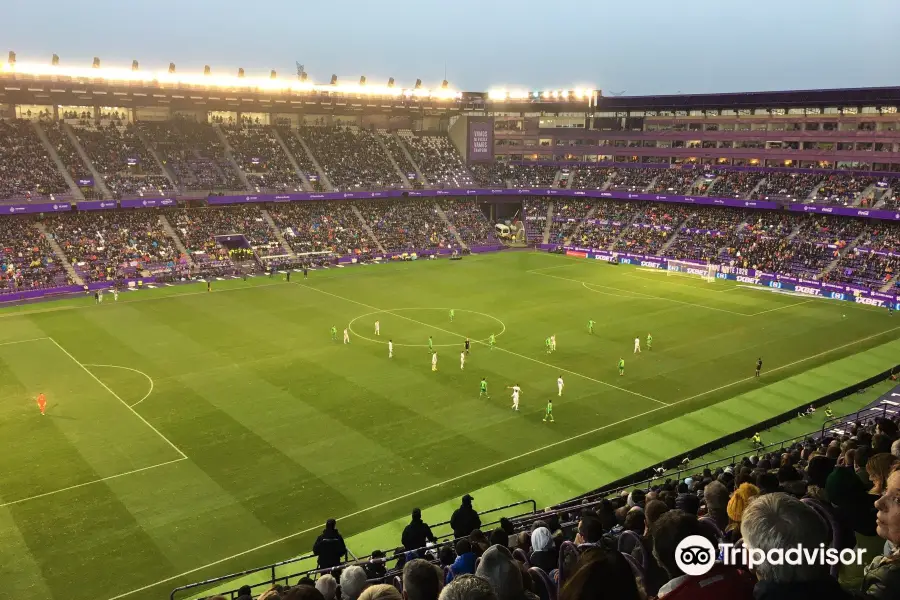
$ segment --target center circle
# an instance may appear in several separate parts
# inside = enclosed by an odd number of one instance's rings
[[[386,309],[373,311],[357,316],[349,322],[348,329],[354,336],[367,341],[385,344],[391,339],[391,335],[385,331],[384,323],[382,323],[382,333],[378,338],[365,336],[354,330],[353,325],[358,321],[374,315],[385,315],[423,328],[432,330],[440,334],[458,336],[461,341],[453,343],[435,343],[432,347],[452,347],[461,345],[467,334],[466,332],[456,332],[449,329],[454,326],[449,321],[449,314],[450,308],[413,307],[407,308]],[[448,326],[439,326],[399,314],[407,311],[441,311]],[[480,321],[491,320],[500,325],[500,331],[494,334],[497,338],[507,330],[505,324],[499,319],[489,314],[466,309],[455,308],[454,311],[461,317],[466,314],[481,316]],[[428,343],[405,343],[394,341],[394,345],[400,347],[419,347],[428,348]],[[473,343],[487,343],[489,335],[481,339],[472,338]],[[374,318],[371,325],[374,329]],[[457,317],[456,322],[461,320]]]

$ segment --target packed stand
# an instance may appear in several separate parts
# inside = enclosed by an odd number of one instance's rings
[[[451,234],[447,230],[446,225],[437,213],[433,203],[420,200],[368,201],[357,206],[365,221],[371,228],[375,236],[386,250],[392,252],[410,252],[449,247],[455,245]]]
[[[670,169],[663,169],[649,190],[652,193],[665,193],[679,195],[687,195],[691,193],[694,183],[698,176],[697,172],[692,169],[668,168]]]
[[[513,187],[518,188],[545,187],[550,187],[553,183],[558,171],[557,166],[523,165],[511,165],[509,176]]]
[[[753,213],[737,209],[708,206],[695,206],[691,216],[679,230],[677,238],[667,251],[666,255],[681,260],[693,260],[718,262],[721,251],[735,243],[738,227],[752,217]]]
[[[860,285],[875,291],[885,288],[896,287],[896,275],[900,265],[900,225],[885,221],[875,221],[869,227],[865,237],[858,242],[855,248],[846,253],[839,261],[837,265],[826,277],[827,281],[847,284]]]
[[[663,247],[675,234],[682,222],[690,216],[693,207],[689,205],[651,203],[644,206],[640,215],[624,230],[624,234],[615,244],[615,251],[640,254],[659,255]]]
[[[260,213],[258,207],[251,205],[240,205],[224,208],[178,209],[167,212],[171,222],[185,246],[195,260],[202,263],[231,264],[228,249],[218,242],[216,237],[231,234],[243,235],[252,248],[262,256],[284,253],[272,230]]]
[[[588,200],[565,198],[556,198],[554,202],[553,222],[551,228],[549,243],[561,244],[573,235],[581,225],[593,206],[597,204],[597,200]]]
[[[55,215],[46,221],[47,230],[56,240],[80,277],[86,282],[111,281],[139,275],[145,270],[154,273],[175,271],[182,261],[172,240],[160,225],[159,215],[154,211],[135,210],[131,211],[104,211]]]
[[[302,182],[271,128],[245,122],[240,126],[222,127],[230,145],[235,159],[247,177],[250,184],[258,190],[272,190],[278,192],[304,191]]]
[[[293,130],[287,127],[279,127],[278,130],[282,139],[290,151],[295,161],[301,169],[306,175],[314,192],[321,192],[325,191],[325,187],[319,180],[319,176],[315,165],[298,139],[294,134]]]
[[[268,212],[295,253],[330,252],[342,255],[357,255],[369,253],[375,245],[368,237],[349,203],[345,202],[301,202],[297,203],[276,204]]]
[[[719,171],[719,178],[716,182],[710,194],[715,197],[724,198],[747,199],[763,178],[764,174],[758,172],[736,171]]]
[[[849,206],[858,205],[860,201],[860,196],[868,187],[876,184],[878,178],[870,177],[864,177],[848,174],[839,173],[826,176],[821,186],[810,198],[811,202]]]
[[[70,188],[34,130],[31,122],[26,120],[0,120],[0,199],[25,199],[67,193]]]
[[[765,179],[758,189],[752,194],[751,199],[758,200],[781,200],[806,201],[810,195],[824,180],[826,176],[819,174],[780,172],[775,173],[765,173]]]
[[[300,133],[335,188],[339,191],[347,191],[389,189],[400,187],[401,183],[397,172],[374,133],[342,127],[305,126],[300,128]]]
[[[572,241],[577,245],[597,249],[608,249],[625,230],[644,208],[643,203],[615,201],[597,201],[597,208],[592,218],[584,223],[582,230],[577,240]]]
[[[227,157],[225,149],[218,135],[211,125],[184,118],[178,118],[172,121],[162,122],[139,122],[138,126],[155,147],[162,159],[164,164],[174,174],[178,187],[188,191],[242,191],[244,186]]]
[[[438,201],[447,218],[465,244],[470,247],[475,246],[497,245],[498,243],[493,227],[475,201],[462,199],[456,200],[442,199]]]
[[[101,174],[107,187],[116,199],[132,196],[155,196],[164,195],[173,191],[169,180],[161,172],[155,159],[150,151],[139,137],[134,125],[129,124],[121,128],[112,122],[108,125],[96,128],[73,127],[75,134],[94,166]]]
[[[473,164],[471,169],[475,183],[479,186],[484,187],[499,187],[504,188],[508,187],[508,181],[511,176],[511,167],[503,163],[491,163],[489,164]]]
[[[60,122],[52,121],[43,121],[41,125],[47,135],[49,141],[76,184],[80,181],[92,180],[93,176],[78,153],[67,134],[63,129],[64,125]]]
[[[403,134],[393,135],[383,130],[379,130],[378,134],[397,164],[401,171],[405,174],[413,189],[423,189],[426,187],[432,187],[431,183],[427,180],[420,180],[416,166],[411,163],[397,137]],[[408,136],[412,136],[411,131]]]
[[[571,189],[584,189],[599,190],[603,188],[610,176],[616,171],[610,167],[578,167],[574,170],[574,174],[570,177],[571,181],[569,187]]]
[[[528,197],[523,202],[523,208],[526,237],[527,244],[538,244],[542,243],[544,231],[547,219],[548,209],[549,204],[547,199],[542,197]]]
[[[58,261],[44,235],[36,229],[30,217],[0,217],[0,294],[10,292],[61,286],[71,283],[63,267]]]
[[[662,173],[663,169],[651,168],[618,168],[615,173],[608,189],[613,191],[636,192],[644,192],[657,178]]]
[[[417,164],[432,187],[447,188],[464,188],[473,186],[474,182],[457,150],[446,136],[436,135],[404,136],[403,141]]]
[[[882,196],[883,204],[877,208],[887,210],[900,210],[900,178],[895,178],[889,182],[889,188]]]

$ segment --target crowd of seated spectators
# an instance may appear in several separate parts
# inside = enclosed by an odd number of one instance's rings
[[[0,218],[0,293],[59,286],[70,283],[64,269],[57,259],[44,235],[36,228],[30,217],[15,216]]]
[[[610,176],[615,170],[610,167],[577,167],[570,179],[569,189],[584,189],[599,190],[603,188]]]
[[[247,120],[236,126],[224,126],[223,130],[230,145],[235,159],[247,177],[251,185],[258,190],[272,190],[278,192],[303,191],[302,181],[276,138],[272,128],[252,123]]]
[[[476,185],[483,187],[499,187],[506,188],[509,180],[511,176],[510,167],[503,163],[491,163],[489,164],[473,164],[471,169]]]
[[[295,135],[292,129],[286,126],[281,126],[278,129],[282,139],[285,143],[299,167],[306,175],[314,192],[321,192],[325,191],[325,186],[320,182],[316,167],[301,143]]]
[[[422,189],[435,185],[426,180],[419,178],[416,166],[411,163],[399,141],[397,136],[391,134],[384,130],[379,130],[378,134],[397,164],[401,171],[407,178],[410,184],[413,189]],[[402,135],[412,137],[412,132],[402,134]]]
[[[137,125],[155,147],[166,167],[170,169],[181,189],[189,191],[207,190],[226,191],[243,191],[244,186],[227,157],[225,148],[216,132],[211,125],[186,118],[177,118],[171,121],[159,122],[142,121]]]
[[[692,260],[717,262],[722,250],[734,244],[738,234],[738,227],[753,217],[753,212],[732,208],[696,205],[690,217],[678,231],[678,237],[667,250],[666,255],[681,260]]]
[[[301,202],[297,203],[277,204],[269,209],[269,213],[291,247],[297,253],[322,252],[332,252],[340,255],[363,254],[372,251],[375,244],[371,241],[348,202]]]
[[[80,180],[93,179],[92,175],[66,133],[63,129],[64,125],[62,123],[53,121],[44,121],[40,124],[44,129],[53,148],[73,179],[76,183]]]
[[[699,173],[692,169],[669,168],[669,169],[660,170],[660,173],[650,190],[653,193],[665,193],[677,195],[688,195],[691,191]]]
[[[439,204],[450,222],[454,227],[462,240],[469,247],[476,246],[493,245],[498,243],[493,227],[475,200],[462,199],[456,200],[440,199]]]
[[[867,188],[877,182],[877,178],[871,177],[862,177],[849,174],[833,174],[825,177],[823,185],[810,197],[810,202],[850,206],[859,204],[859,196]]]
[[[37,197],[67,193],[70,188],[34,130],[31,122],[26,120],[8,120],[0,119],[0,199],[31,199]]]
[[[896,274],[900,264],[900,225],[885,221],[876,221],[869,226],[864,238],[859,241],[856,247],[841,257],[837,265],[824,279],[828,281],[849,284],[862,285],[876,291],[892,283],[892,287],[896,287]]]
[[[669,204],[649,203],[644,206],[642,211],[632,223],[624,228],[623,235],[616,241],[614,249],[619,252],[658,255],[664,246],[676,233],[682,222],[689,217],[694,206],[679,204]]]
[[[210,207],[203,209],[174,209],[166,212],[172,225],[195,261],[231,264],[228,250],[217,241],[216,237],[231,234],[243,234],[248,243],[262,256],[283,253],[283,249],[257,206],[248,204],[220,208]]]
[[[385,149],[379,142],[375,133],[354,128],[335,126],[305,126],[300,128],[300,133],[337,191],[374,190],[400,188],[401,181],[395,168],[386,154]]]
[[[764,174],[758,172],[736,171],[723,171],[718,172],[719,179],[716,182],[710,194],[715,197],[726,198],[746,199],[764,177]]]
[[[376,237],[388,252],[408,252],[440,248],[448,248],[456,245],[444,222],[438,214],[433,203],[419,200],[391,200],[360,203],[356,206]]]
[[[772,452],[758,451],[723,467],[687,470],[688,475],[608,495],[591,495],[529,515],[501,519],[494,527],[484,525],[468,493],[449,519],[454,541],[440,541],[416,507],[393,552],[375,551],[369,559],[343,563],[348,549],[334,519],[329,520],[311,548],[318,561],[318,580],[301,579],[294,588],[277,586],[258,595],[259,600],[585,600],[604,598],[619,600],[782,600],[887,600],[900,597],[900,513],[895,506],[900,490],[900,444],[896,419],[879,418],[872,424],[852,424],[848,430],[810,437]],[[688,575],[684,570],[683,542],[693,535],[705,539],[714,549],[725,543],[757,553],[752,567],[745,560],[725,561],[715,552],[708,572]],[[826,563],[778,564],[793,548],[851,550],[863,563],[832,566]],[[251,600],[251,587],[240,589],[238,600]]]
[[[591,207],[599,203],[595,200],[564,198],[557,198],[554,202],[554,212],[549,243],[560,244],[574,234],[590,211]]]
[[[525,226],[526,240],[529,244],[542,243],[545,226],[547,221],[548,207],[548,200],[543,197],[534,196],[523,199],[523,218]]]
[[[662,173],[663,169],[651,168],[617,168],[608,189],[615,191],[636,192],[643,192]]]
[[[756,192],[752,194],[751,199],[758,200],[772,200],[783,199],[797,201],[805,201],[816,188],[821,184],[825,177],[819,174],[783,172],[770,172],[765,174],[765,179]]]
[[[464,188],[473,186],[475,182],[466,167],[464,162],[448,137],[441,135],[409,135],[402,138],[415,162],[420,168],[431,187],[450,188]]]
[[[510,167],[509,176],[513,187],[520,188],[543,187],[549,187],[553,184],[558,168],[554,166],[530,165],[523,165],[513,165]]]
[[[103,176],[106,186],[116,199],[131,196],[158,196],[173,192],[169,180],[161,172],[155,158],[138,135],[135,126],[129,123],[123,128],[110,121],[109,125],[97,127],[73,127],[76,136],[96,169]]]
[[[577,241],[573,241],[579,246],[598,249],[609,249],[613,242],[629,227],[631,223],[640,213],[643,208],[644,203],[616,201],[597,201],[597,208],[590,222],[585,222]]]
[[[130,211],[106,211],[55,215],[46,221],[47,231],[54,237],[79,275],[85,282],[110,281],[129,275],[139,274],[145,270],[173,271],[180,258],[173,241],[160,225],[159,215],[155,211],[134,210]]]

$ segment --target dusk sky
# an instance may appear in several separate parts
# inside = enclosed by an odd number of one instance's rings
[[[536,89],[592,85],[607,92],[627,91],[627,95],[688,92],[721,92],[900,85],[900,0],[757,0],[750,2],[714,0],[614,2],[579,0],[557,3],[499,0],[455,0],[449,3],[424,0],[340,0],[313,2],[281,0],[199,2],[195,0],[122,1],[96,0],[86,3],[10,0],[5,3],[0,39],[24,61],[48,61],[55,51],[65,63],[89,64],[93,56],[100,56],[104,65],[126,66],[135,58],[146,68],[163,68],[170,60],[182,69],[200,70],[207,63],[217,72],[234,72],[241,66],[250,74],[267,75],[270,68],[286,76],[295,71],[294,60],[300,61],[316,82],[326,82],[332,73],[353,80],[364,74],[374,83],[394,76],[400,85],[408,85],[418,77],[433,87],[446,75],[455,89],[481,92],[493,87]]]

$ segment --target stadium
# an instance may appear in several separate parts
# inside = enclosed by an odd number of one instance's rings
[[[900,87],[658,96],[612,96],[595,89],[456,91],[450,83],[311,81],[303,71],[292,77],[141,69],[25,61],[12,52],[0,70],[0,517],[0,583],[9,596],[31,599],[274,598],[434,600],[461,597],[505,600],[576,598],[603,580],[622,598],[750,597],[772,573],[719,563],[708,581],[675,565],[675,545],[688,534],[765,549],[770,541],[748,522],[789,514],[797,543],[867,550],[866,564],[806,572],[791,584],[820,590],[819,598],[900,598],[900,517],[884,498],[899,494],[900,306]]]

